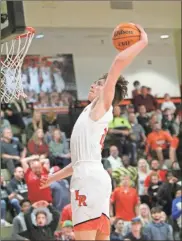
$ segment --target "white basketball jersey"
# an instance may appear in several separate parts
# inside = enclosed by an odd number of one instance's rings
[[[113,118],[113,112],[112,114],[113,107],[111,106],[108,112],[105,113],[103,117],[99,120],[98,121],[94,121],[89,117],[92,105],[92,103],[86,107],[80,115],[75,124],[72,132],[70,145],[71,147],[71,158],[73,166],[79,161],[97,161],[101,162],[101,153],[103,146],[104,140],[107,133],[108,128],[108,124]]]
[[[45,82],[49,84],[49,82],[50,84],[52,80],[51,79],[51,71],[50,67],[42,67],[41,66],[40,71],[42,75],[43,82]]]

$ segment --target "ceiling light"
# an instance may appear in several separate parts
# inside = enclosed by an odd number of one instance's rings
[[[160,37],[161,39],[165,39],[169,38],[169,35],[161,35]]]
[[[39,34],[35,35],[36,40],[37,39],[40,39],[44,37],[44,35],[42,34]]]

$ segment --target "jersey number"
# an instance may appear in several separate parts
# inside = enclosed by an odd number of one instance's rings
[[[104,141],[107,134],[107,130],[108,131],[106,127],[104,130],[104,132],[102,136],[100,141],[101,149],[105,148],[104,147]]]

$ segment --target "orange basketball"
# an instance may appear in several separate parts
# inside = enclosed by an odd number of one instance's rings
[[[122,51],[129,47],[140,40],[140,31],[134,24],[130,23],[121,23],[115,28],[113,32],[112,37],[113,44],[116,49],[120,51]]]

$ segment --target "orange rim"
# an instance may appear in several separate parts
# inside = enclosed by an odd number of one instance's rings
[[[16,39],[21,38],[25,38],[30,36],[34,34],[35,33],[35,29],[32,27],[26,27],[26,33],[24,33],[20,35],[17,36]]]

